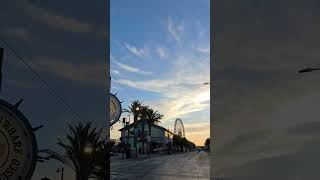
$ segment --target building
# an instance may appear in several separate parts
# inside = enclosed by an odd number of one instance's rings
[[[162,149],[166,149],[168,143],[172,143],[173,137],[173,133],[169,130],[163,127],[156,124],[151,124],[151,137],[149,137],[149,125],[147,121],[145,121],[145,126],[144,128],[145,136],[144,140],[145,148],[143,149],[147,149],[147,144],[150,143],[152,152],[153,151],[161,151]],[[122,143],[127,144],[128,144],[128,142],[132,149],[134,146],[134,128],[133,123],[123,128],[119,129],[120,132],[121,130],[121,138]],[[141,154],[142,146],[143,142],[141,141],[143,140],[142,136],[142,120],[138,120],[136,128],[137,142],[137,149]]]

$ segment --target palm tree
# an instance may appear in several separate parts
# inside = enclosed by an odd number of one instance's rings
[[[110,179],[110,175],[109,171],[110,167],[110,143],[106,142],[107,141],[102,141],[96,151],[94,160],[96,165],[94,171],[93,169],[93,174],[98,178],[104,180],[108,180]]]
[[[143,105],[141,104],[143,103],[138,100],[134,100],[136,101],[132,101],[129,107],[130,110],[134,117],[134,123],[136,123],[137,119],[140,115],[140,110]]]
[[[142,106],[142,103],[138,100],[134,100],[136,101],[132,101],[130,106],[129,107],[130,110],[134,117],[134,131],[136,131],[137,120],[140,115],[140,110]],[[134,139],[134,148],[137,148],[137,137],[135,134]],[[137,151],[136,154],[137,156]]]
[[[147,106],[143,105],[140,110],[140,115],[142,119],[141,118],[142,128],[142,140],[143,138],[142,145],[142,153],[145,153],[145,147],[144,149],[145,145],[145,121],[148,117],[149,106]]]
[[[68,125],[70,132],[66,137],[67,142],[63,142],[63,141],[59,139],[57,144],[63,148],[65,152],[65,157],[71,161],[76,174],[76,180],[87,180],[93,172],[95,168],[95,157],[96,153],[101,145],[102,141],[101,140],[101,135],[102,129],[99,130],[95,127],[91,127],[93,123],[89,122],[83,125],[80,121],[77,125],[73,126],[69,124]]]
[[[159,113],[157,112],[159,111],[155,111],[151,108],[148,108],[145,113],[146,120],[148,121],[149,131],[148,130],[150,138],[151,136],[151,131],[152,127],[151,129],[152,124],[154,124],[156,122],[160,122],[160,119],[164,118],[162,117],[164,116]],[[149,151],[151,151],[151,145],[149,142]]]

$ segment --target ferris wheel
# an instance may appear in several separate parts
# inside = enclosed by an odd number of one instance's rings
[[[179,136],[181,137],[185,137],[185,131],[183,123],[181,119],[179,118],[178,117],[175,121],[174,129],[174,133]]]

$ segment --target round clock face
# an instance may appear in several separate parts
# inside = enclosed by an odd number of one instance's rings
[[[121,115],[121,104],[119,100],[115,95],[111,94],[110,95],[110,117],[111,125],[112,125],[118,121]]]
[[[4,134],[1,131],[0,134],[0,148],[1,146],[0,153],[0,168],[2,168],[7,161],[7,160],[9,153],[9,143],[6,138]]]
[[[10,105],[0,100],[0,165],[0,179],[13,180],[22,179],[20,180],[31,179],[32,175],[35,168],[37,155],[36,152],[37,146],[33,132],[31,127],[23,115],[19,111],[15,109]]]

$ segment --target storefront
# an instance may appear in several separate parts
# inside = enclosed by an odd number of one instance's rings
[[[143,141],[142,126],[142,122],[141,120],[137,122],[136,128],[137,144],[137,148],[138,152],[141,152],[143,144],[145,145],[144,149],[147,149],[147,144],[150,143],[151,147],[156,150],[161,148],[164,149],[166,148],[168,143],[172,142],[173,137],[173,133],[167,129],[161,126],[154,124],[151,125],[151,136],[149,136],[149,125],[146,121],[144,131],[144,144]],[[124,128],[122,128],[118,131],[121,131],[121,138],[120,138],[123,144],[128,144],[128,142],[131,147],[134,147],[134,128],[133,124],[131,124]]]

